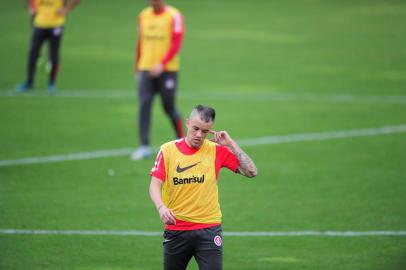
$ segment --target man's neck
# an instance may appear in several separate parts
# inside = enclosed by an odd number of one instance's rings
[[[200,147],[197,148],[193,147],[191,143],[189,142],[187,137],[185,137],[185,142],[188,147],[198,150],[199,148]]]
[[[157,15],[158,15],[164,12],[165,8],[165,5],[163,5],[158,7],[157,7],[153,9],[154,13]]]
[[[191,142],[190,144],[187,137],[185,137],[185,142],[187,145],[188,146],[192,148],[194,148],[191,146]]]

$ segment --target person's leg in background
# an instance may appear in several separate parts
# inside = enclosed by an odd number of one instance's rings
[[[61,27],[57,27],[59,28],[54,28],[50,34],[51,35],[49,39],[49,53],[51,64],[51,68],[49,76],[48,87],[48,91],[53,92],[55,89],[56,85],[56,81],[59,70],[59,53],[60,45],[63,33],[63,28]]]
[[[22,83],[18,85],[17,84],[16,91],[21,92],[29,90],[33,87],[36,68],[36,64],[39,54],[41,47],[47,36],[46,33],[46,29],[42,29],[34,27],[33,26],[31,36],[30,47],[28,55],[27,71],[26,80]]]
[[[162,105],[166,114],[170,120],[175,132],[177,138],[181,138],[184,136],[182,122],[181,114],[179,112],[176,108],[176,100],[177,78],[177,72],[164,72],[159,78],[159,87],[161,98]]]
[[[139,160],[151,157],[151,151],[149,147],[149,134],[151,122],[151,112],[153,100],[155,92],[154,88],[156,83],[154,79],[151,78],[148,71],[141,71],[137,73],[138,77],[138,93],[139,105],[138,126],[138,130],[140,141],[140,145],[138,149],[131,154],[131,159],[135,160]]]

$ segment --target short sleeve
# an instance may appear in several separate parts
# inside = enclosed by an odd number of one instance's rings
[[[175,12],[173,16],[173,28],[172,30],[174,34],[182,34],[184,32],[184,28],[183,17],[181,13],[179,12]]]
[[[216,145],[216,162],[215,160],[216,173],[217,179],[218,177],[218,173],[220,169],[224,167],[236,173],[237,172],[240,165],[239,161],[235,155],[228,147],[220,145]]]
[[[150,175],[155,177],[159,179],[164,182],[166,178],[166,173],[163,154],[161,150],[160,150],[157,155],[154,165],[150,172]]]

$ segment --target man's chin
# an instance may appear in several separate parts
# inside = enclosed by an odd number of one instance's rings
[[[200,148],[202,144],[201,142],[192,142],[192,147],[195,148]]]

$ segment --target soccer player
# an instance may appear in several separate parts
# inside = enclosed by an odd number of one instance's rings
[[[257,176],[257,170],[253,161],[237,144],[226,131],[216,132],[212,130],[215,119],[215,109],[205,106],[199,105],[194,108],[186,121],[187,133],[185,138],[169,142],[162,145],[156,159],[154,166],[151,171],[150,196],[165,227],[163,243],[164,253],[164,270],[184,270],[193,255],[196,259],[200,270],[217,269],[222,269],[222,244],[221,213],[218,198],[218,184],[219,170],[224,167],[250,178]],[[205,138],[211,132],[214,137],[212,141]]]
[[[33,18],[33,25],[32,29],[27,69],[27,77],[25,82],[17,86],[17,92],[23,92],[32,89],[34,82],[34,78],[36,69],[36,65],[40,50],[45,41],[49,41],[49,53],[51,64],[51,66],[48,83],[48,91],[53,92],[56,88],[56,82],[59,66],[59,50],[64,28],[63,27],[66,19],[66,15],[79,4],[80,0],[28,0],[29,11]]]
[[[135,66],[138,84],[139,109],[138,130],[139,134],[140,146],[130,157],[134,160],[138,160],[151,157],[151,152],[149,146],[149,138],[151,111],[152,102],[155,94],[159,94],[161,98],[162,104],[165,112],[169,118],[174,129],[177,139],[183,137],[183,132],[181,116],[175,105],[175,99],[177,84],[177,75],[179,68],[179,61],[178,54],[181,46],[184,30],[183,18],[181,13],[173,7],[166,4],[164,0],[149,0],[150,6],[143,10],[138,17],[138,36]]]

